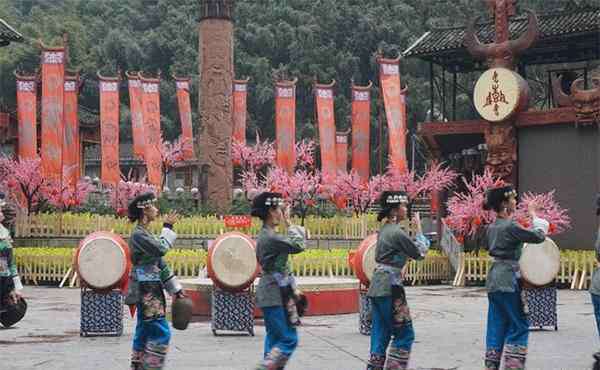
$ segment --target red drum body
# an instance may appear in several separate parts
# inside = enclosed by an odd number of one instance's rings
[[[81,241],[75,255],[74,260],[76,270],[81,280],[83,285],[95,290],[109,290],[118,287],[122,287],[126,285],[131,267],[130,252],[127,244],[122,237],[116,234],[108,232],[100,231],[91,234]]]
[[[219,288],[233,292],[244,290],[252,284],[258,275],[259,271],[259,265],[256,258],[255,243],[249,236],[238,232],[229,232],[220,236],[213,242],[208,251],[207,266],[208,275]]]
[[[350,256],[350,263],[357,277],[363,285],[368,286],[373,275],[373,272],[375,268],[375,255],[377,240],[377,234],[370,235],[362,241],[355,253]]]

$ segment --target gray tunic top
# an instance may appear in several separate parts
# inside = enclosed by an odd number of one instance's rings
[[[258,307],[265,307],[282,306],[282,299],[280,290],[280,286],[285,280],[289,281],[289,273],[288,258],[289,254],[296,254],[304,251],[305,236],[305,232],[303,228],[299,226],[289,226],[287,237],[278,234],[273,230],[266,227],[262,228],[257,237],[257,244],[256,251],[258,262],[263,270],[256,290],[256,303]]]
[[[592,276],[591,284],[590,289],[590,293],[600,296],[600,268],[596,268]],[[596,257],[597,261],[600,261],[600,231],[599,229],[595,245]]]
[[[547,230],[547,221],[537,218],[533,220],[534,230],[529,230],[522,227],[512,219],[502,219],[498,218],[493,224],[487,226],[486,233],[486,241],[489,248],[489,254],[494,257],[494,261],[487,276],[486,285],[488,292],[515,292],[517,285],[517,278],[520,276],[518,266],[518,261],[521,255],[523,243],[542,243],[545,239],[545,230]]]
[[[392,285],[401,285],[400,272],[410,257],[417,260],[423,259],[429,247],[429,241],[422,235],[418,235],[416,243],[401,229],[400,225],[388,223],[383,225],[379,231],[377,239],[375,260],[378,264],[371,279],[367,295],[370,297],[383,297],[392,295]]]

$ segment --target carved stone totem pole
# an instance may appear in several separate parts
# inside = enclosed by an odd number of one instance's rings
[[[222,213],[227,212],[231,204],[232,194],[232,174],[231,145],[233,130],[232,90],[234,73],[233,54],[233,16],[234,0],[200,0],[199,41],[199,72],[200,78],[199,101],[199,107],[201,122],[198,141],[200,150],[201,186],[202,198]]]
[[[510,40],[509,27],[509,17],[515,14],[516,0],[486,0],[495,19],[495,42],[486,45],[481,43],[476,34],[475,27],[476,19],[470,22],[466,31],[464,43],[471,54],[477,59],[486,61],[489,69],[483,73],[477,82],[474,91],[474,104],[479,114],[490,123],[485,133],[485,137],[488,148],[488,157],[486,163],[495,173],[507,182],[517,185],[517,173],[516,169],[517,155],[517,141],[515,125],[516,116],[521,112],[527,109],[529,98],[529,87],[526,81],[515,71],[516,57],[533,45],[537,38],[539,33],[538,21],[536,16],[531,10],[525,10],[528,14],[528,27],[525,33],[515,40]]]

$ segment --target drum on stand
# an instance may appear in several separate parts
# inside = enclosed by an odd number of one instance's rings
[[[559,272],[560,266],[560,252],[558,247],[550,238],[546,238],[544,242],[538,244],[524,243],[522,254],[520,258],[519,263],[522,278],[526,283],[536,287],[542,287],[552,283],[555,279]]]
[[[83,286],[88,287],[94,290],[108,290],[125,285],[128,279],[129,272],[131,268],[130,253],[127,243],[118,235],[113,233],[100,231],[91,234],[81,241],[74,257],[75,267]]]
[[[368,286],[373,275],[376,263],[375,261],[375,257],[377,238],[377,234],[372,234],[365,238],[360,244],[356,252],[349,256],[349,262],[362,285]]]
[[[208,275],[218,287],[226,291],[235,292],[241,291],[249,287],[254,281],[258,275],[259,271],[259,265],[256,258],[255,243],[249,236],[238,232],[229,232],[220,236],[213,242],[208,251],[207,266]]]

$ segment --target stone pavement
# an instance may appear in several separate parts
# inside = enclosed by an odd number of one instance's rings
[[[0,369],[128,369],[133,320],[126,314],[124,336],[116,338],[80,338],[79,333],[79,290],[36,287],[26,287],[25,294],[28,299],[30,310],[18,327],[0,331]],[[445,286],[408,287],[407,292],[414,319],[417,339],[410,365],[415,368],[453,368],[473,370],[482,369],[482,359],[487,301],[483,288],[452,288]],[[591,354],[600,347],[588,292],[561,290],[559,294],[559,330],[535,331],[531,333],[528,363],[528,370],[578,370],[591,369]],[[300,329],[300,346],[286,370],[357,370],[365,368],[365,360],[368,356],[369,338],[358,333],[357,314],[349,315],[304,318],[305,326]],[[208,322],[195,322],[185,331],[174,331],[167,369],[213,369],[218,370],[251,369],[260,358],[264,336],[264,327],[258,321],[255,337],[239,336],[213,336]]]

